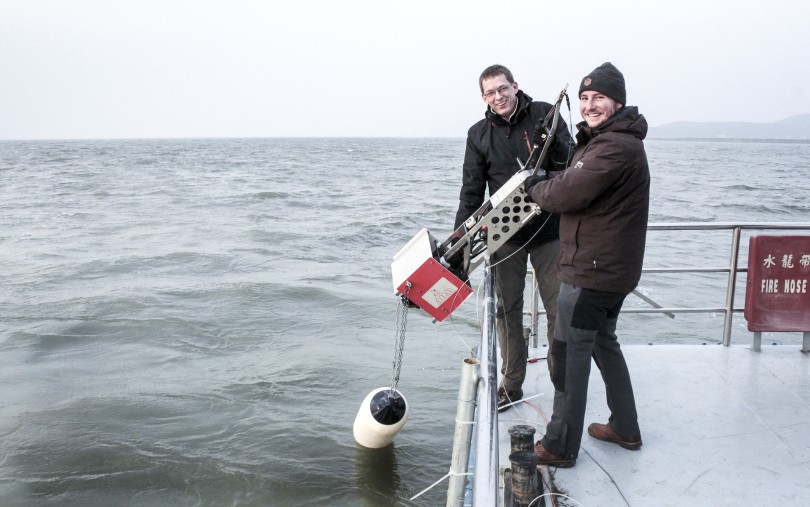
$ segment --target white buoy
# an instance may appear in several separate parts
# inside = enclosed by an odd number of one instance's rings
[[[405,397],[398,391],[392,391],[390,387],[380,387],[369,393],[363,401],[354,422],[353,430],[355,441],[365,447],[375,449],[382,448],[392,443],[395,437],[403,427],[407,419],[409,411]]]

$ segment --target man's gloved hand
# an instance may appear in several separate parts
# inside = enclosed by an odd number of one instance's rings
[[[542,174],[540,175],[534,175],[527,177],[524,181],[524,188],[527,195],[527,199],[531,202],[533,202],[531,195],[531,191],[532,187],[538,183],[549,179],[547,174]]]
[[[468,277],[463,268],[464,264],[464,257],[462,252],[457,252],[454,256],[449,259],[445,258],[449,266],[449,270],[456,276],[463,281],[467,281]]]
[[[545,135],[547,135],[546,128],[543,127],[543,123],[544,119],[540,118],[537,122],[534,128],[532,139],[533,143],[542,146],[545,140]]]

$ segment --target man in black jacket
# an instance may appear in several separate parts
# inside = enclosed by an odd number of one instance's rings
[[[535,101],[521,90],[508,69],[501,65],[493,65],[484,70],[478,79],[483,99],[488,106],[484,118],[472,126],[468,132],[463,168],[463,179],[454,229],[456,229],[482,205],[488,189],[490,197],[520,169],[518,162],[527,160],[535,142],[540,141],[537,129],[552,108],[551,104]],[[525,280],[527,273],[527,260],[531,262],[537,277],[540,294],[547,316],[547,336],[551,347],[560,281],[553,274],[559,252],[559,215],[543,213],[535,217],[493,255],[491,260],[494,267],[497,299],[497,327],[502,360],[502,383],[498,393],[499,411],[523,397],[522,386],[525,377],[528,354],[523,331],[523,312]],[[549,170],[563,170],[573,152],[573,143],[565,122],[560,119],[553,144],[542,168]]]
[[[586,407],[588,383],[592,357],[601,373],[611,414],[606,424],[594,423],[587,428],[590,436],[632,450],[638,450],[642,444],[630,375],[615,332],[618,318],[625,296],[634,289],[640,278],[645,247],[649,204],[650,174],[643,142],[647,132],[647,122],[635,106],[627,106],[624,78],[616,67],[607,62],[584,77],[579,88],[580,110],[584,121],[578,124],[577,148],[569,168],[544,182],[530,176],[526,181],[527,193],[541,208],[561,213],[559,273],[561,284],[555,333],[551,357],[553,382],[555,391],[552,416],[543,438],[534,445],[539,464],[569,467],[575,464],[580,449]]]

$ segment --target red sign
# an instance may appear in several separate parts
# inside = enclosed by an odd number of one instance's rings
[[[748,322],[748,330],[756,332],[810,332],[810,236],[766,236],[754,235],[750,236],[746,293],[744,315]]]

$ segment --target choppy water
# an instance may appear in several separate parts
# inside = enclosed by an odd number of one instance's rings
[[[355,446],[351,427],[360,402],[371,389],[390,384],[395,310],[389,267],[393,254],[423,226],[439,237],[449,235],[457,203],[464,139],[238,139],[230,140],[173,140],[0,142],[0,287],[0,495],[2,505],[292,505],[368,506],[444,504],[445,483],[411,503],[408,499],[445,475],[449,467],[460,362],[478,340],[476,302],[471,299],[443,324],[432,324],[424,314],[410,312],[400,386],[412,409],[410,420],[392,447],[372,452]],[[654,186],[650,221],[810,221],[810,144],[647,141]],[[660,315],[622,315],[619,331],[622,342],[668,341],[694,343],[721,341],[722,315],[685,315],[672,320]],[[727,266],[730,235],[655,233],[650,236],[647,265],[695,264]],[[693,282],[682,275],[649,275],[639,289],[666,306],[722,306],[726,278],[704,276]],[[734,341],[749,341],[741,315],[735,319]],[[773,341],[802,339],[788,334],[773,336]],[[654,259],[666,251],[670,260]]]

